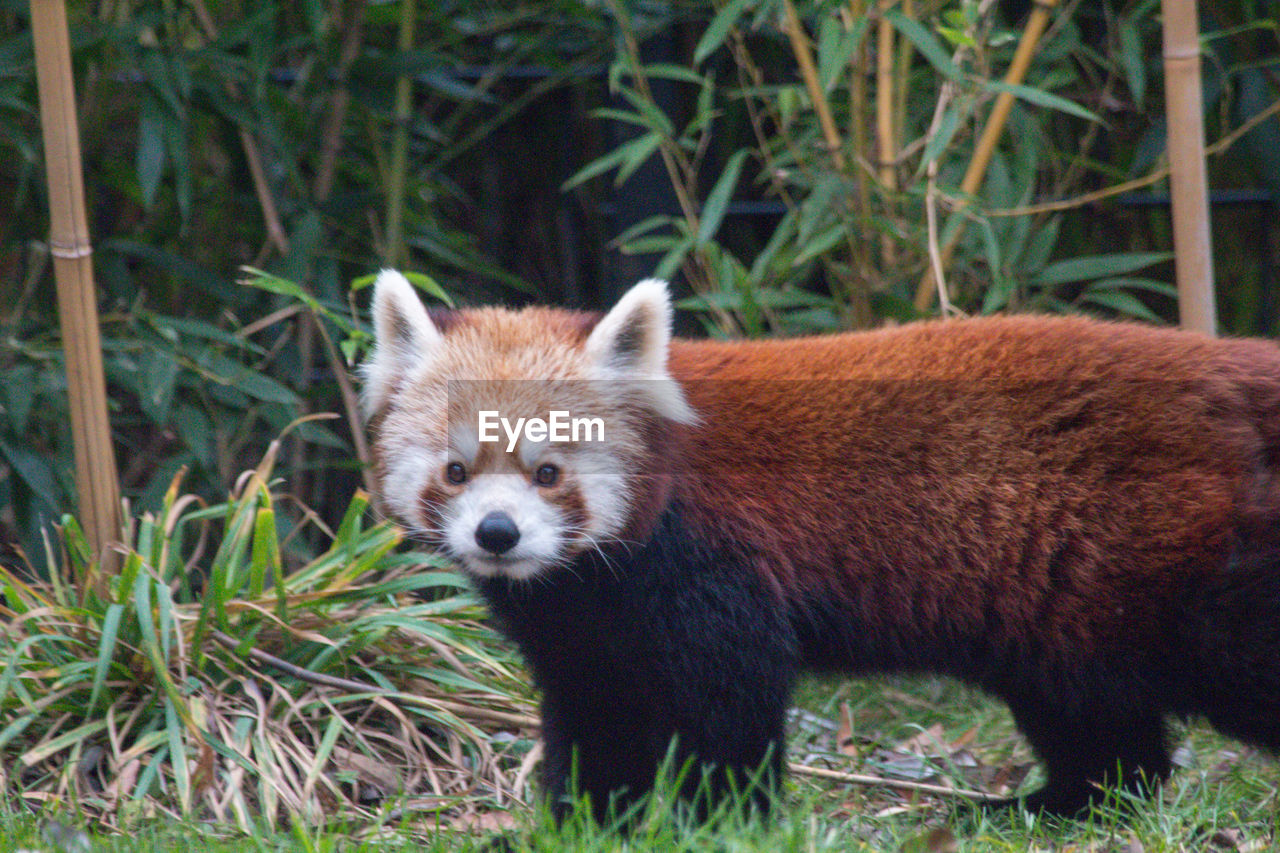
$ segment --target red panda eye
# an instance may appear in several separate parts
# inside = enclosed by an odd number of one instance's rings
[[[456,485],[464,483],[467,479],[467,472],[465,466],[458,462],[452,462],[447,465],[445,473],[447,481]]]
[[[534,480],[537,485],[547,487],[554,485],[557,481],[559,476],[559,470],[556,465],[548,464],[544,464],[537,469],[534,476]]]

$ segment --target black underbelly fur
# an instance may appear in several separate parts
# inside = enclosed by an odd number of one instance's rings
[[[675,738],[673,769],[688,768],[683,782],[688,793],[702,787],[713,799],[756,778],[753,800],[766,805],[771,787],[781,777],[784,717],[799,664],[795,634],[782,604],[735,555],[710,549],[691,539],[682,528],[677,510],[668,510],[649,542],[631,549],[589,554],[567,567],[525,582],[487,578],[478,584],[500,627],[519,646],[543,695],[544,785],[558,816],[564,814],[564,798],[573,787],[589,796],[597,818],[603,819],[612,807],[620,810],[650,789]]]
[[[1204,715],[1221,731],[1275,752],[1280,742],[1280,553],[1262,548],[1192,577],[1181,601],[1171,602],[1155,636],[1136,637],[1119,625],[1115,642],[1084,655],[1072,649],[1050,648],[1030,637],[993,644],[989,632],[936,636],[916,625],[870,627],[855,609],[836,601],[783,602],[738,553],[701,544],[683,527],[678,508],[669,508],[645,545],[592,554],[530,581],[482,580],[478,584],[502,631],[519,645],[543,694],[544,785],[557,816],[564,816],[566,794],[587,793],[598,819],[649,791],[675,739],[675,770],[689,762],[686,794],[704,784],[714,799],[754,778],[762,781],[750,800],[766,806],[783,767],[783,721],[797,673],[803,668],[842,672],[931,671],[959,678],[1002,698],[1049,773],[1048,785],[1025,800],[1026,808],[1068,815],[1087,806],[1103,784],[1144,791],[1171,771],[1165,725],[1168,716]]]

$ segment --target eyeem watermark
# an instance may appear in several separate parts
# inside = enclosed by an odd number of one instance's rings
[[[507,452],[513,452],[522,433],[526,441],[560,443],[604,440],[604,423],[602,418],[571,417],[567,410],[551,410],[547,420],[540,418],[517,418],[513,427],[510,421],[495,410],[480,410],[478,414],[478,438],[480,442],[499,442],[499,427],[507,439]]]

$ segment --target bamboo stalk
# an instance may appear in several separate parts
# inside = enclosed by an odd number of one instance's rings
[[[288,254],[288,238],[282,223],[264,166],[260,150],[254,138],[247,128],[240,126],[238,134],[259,203],[270,245],[282,255]],[[219,33],[213,18],[203,0],[190,0],[193,11],[206,39],[211,42],[217,40]],[[240,89],[235,83],[230,81],[225,84],[226,93],[235,101],[241,101]]]
[[[1174,246],[1180,320],[1182,326],[1213,335],[1216,330],[1212,253],[1205,159],[1197,5],[1195,0],[1165,0],[1162,4],[1167,127],[1167,146],[1169,157]]]
[[[867,152],[866,104],[867,100],[866,67],[867,56],[865,30],[864,35],[855,49],[850,60],[849,81],[850,104],[849,109],[849,128],[848,135],[852,140],[854,159],[864,157]],[[843,12],[846,31],[850,29],[867,14],[866,4],[869,0],[850,0],[849,7]],[[870,209],[869,188],[859,169],[856,173],[858,184],[860,208],[864,214]]]
[[[407,188],[409,124],[411,120],[413,79],[411,74],[404,72],[397,77],[394,109],[395,125],[392,136],[386,218],[386,238],[384,262],[391,266],[399,266],[404,257],[403,234],[403,218]],[[400,0],[401,6],[397,46],[402,54],[413,48],[415,32],[416,0]]]
[[[865,28],[850,58],[849,77],[849,128],[846,135],[851,141],[853,162],[868,162],[875,158],[869,156],[866,109],[867,105],[867,63],[869,57]],[[870,289],[874,280],[869,247],[864,240],[851,240],[850,245],[850,264],[856,276]],[[851,176],[856,182],[857,207],[855,218],[870,218],[872,209],[870,179],[863,169],[854,169]],[[850,0],[849,5],[841,10],[842,21],[846,31],[850,30],[867,15],[867,5],[870,0]]]
[[[894,124],[894,109],[897,100],[894,93],[894,29],[886,14],[893,6],[895,0],[879,0],[878,9],[879,13],[877,37],[876,102],[877,174],[884,193],[885,216],[892,218],[894,213],[893,194],[897,191],[896,150]],[[893,241],[889,234],[883,234],[881,240],[881,263],[886,270],[896,264],[896,253]]]
[[[334,20],[343,22],[343,33],[338,64],[334,73],[334,86],[329,98],[329,106],[322,136],[319,163],[313,185],[313,196],[318,202],[327,200],[331,193],[337,168],[338,155],[342,146],[342,132],[346,120],[350,98],[349,82],[350,70],[362,47],[363,29],[367,0],[355,0],[347,11],[343,0],[335,0],[332,6]]]
[[[31,14],[50,207],[50,252],[53,258],[61,330],[65,354],[80,520],[99,562],[99,572],[88,582],[97,594],[106,596],[106,577],[113,572],[115,560],[108,544],[119,539],[119,485],[111,439],[85,199],[70,51],[64,0],[31,0]]]
[[[962,206],[979,190],[1016,97],[1008,91],[1002,91],[997,97],[961,183]],[[1036,0],[1010,66],[1003,81],[1011,85],[1021,85],[1058,0]],[[917,309],[923,311],[930,309],[936,290],[935,270],[929,269],[922,277],[918,285],[914,302]],[[963,231],[963,223],[942,246],[940,262],[944,269],[949,263]]]
[[[820,124],[824,139],[837,170],[843,171],[845,166],[843,147],[829,103],[822,88],[807,36],[800,21],[792,0],[784,0],[784,24],[804,82]]]
[[[876,117],[878,173],[882,184],[888,190],[896,189],[893,113],[895,101],[893,84],[894,38],[894,29],[886,14],[891,9],[894,0],[880,0],[877,39],[876,100]]]
[[[907,105],[911,95],[911,67],[914,55],[914,43],[909,39],[903,38],[898,40],[894,73],[897,84],[894,101],[893,130],[895,164],[900,156],[906,127]],[[914,0],[902,0],[901,9],[903,16],[910,20],[920,20],[923,16],[919,14]]]

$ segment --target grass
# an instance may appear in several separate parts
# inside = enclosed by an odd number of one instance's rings
[[[1138,802],[1131,808],[1102,807],[1084,821],[1037,820],[1020,813],[985,813],[969,808],[963,797],[925,795],[888,786],[853,786],[792,774],[784,806],[770,820],[745,820],[731,813],[703,825],[653,815],[626,841],[579,820],[557,830],[546,816],[525,806],[473,801],[466,810],[445,807],[432,812],[396,808],[393,800],[369,816],[314,822],[253,823],[246,834],[231,825],[189,820],[142,820],[128,836],[95,833],[87,850],[242,851],[486,850],[500,834],[512,851],[660,850],[665,851],[771,851],[899,850],[904,851],[1259,851],[1272,849],[1280,824],[1277,796],[1280,766],[1200,726],[1178,729],[1180,767],[1153,803]],[[793,716],[792,762],[838,761],[842,768],[904,780],[968,787],[985,779],[1020,778],[1032,760],[1003,708],[972,690],[932,678],[870,681],[809,681],[800,692],[801,713]],[[60,849],[41,842],[50,820],[64,827],[84,826],[83,817],[58,813],[8,818],[0,826],[0,849]],[[840,745],[842,715],[857,721],[853,740]],[[1023,783],[1026,789],[1038,784],[1039,770],[1033,768]]]
[[[415,807],[460,813],[515,800],[536,720],[514,656],[482,622],[484,614],[459,577],[432,557],[399,549],[401,533],[388,523],[369,523],[368,498],[358,492],[338,527],[330,530],[296,506],[271,478],[274,448],[257,468],[243,475],[225,503],[205,507],[171,487],[159,513],[132,518],[119,572],[102,583],[73,519],[63,523],[60,552],[48,555],[60,569],[46,579],[0,565],[0,782],[6,801],[50,813],[80,815],[102,829],[130,832],[156,817],[229,826],[252,835],[256,825],[376,819],[378,802],[396,795],[410,798]],[[303,546],[304,533],[314,533],[321,546]]]
[[[368,498],[358,493],[338,527],[330,530],[291,500],[271,475],[274,451],[221,504],[204,507],[172,486],[159,513],[132,519],[120,573],[101,584],[72,519],[48,556],[62,569],[48,580],[0,565],[0,850],[237,851],[485,850],[500,835],[512,851],[662,850],[666,851],[987,850],[1266,850],[1278,839],[1280,767],[1199,725],[1178,728],[1177,772],[1155,802],[1103,807],[1084,821],[1036,820],[1018,812],[984,813],[971,808],[961,789],[1008,795],[1036,787],[1043,778],[1002,705],[943,679],[809,680],[802,685],[790,724],[789,760],[794,766],[782,806],[766,821],[731,813],[701,824],[671,818],[663,790],[626,840],[581,820],[557,829],[535,804],[536,726],[528,686],[511,649],[485,626],[483,613],[457,576],[433,558],[401,548],[398,530],[369,520]],[[834,772],[876,776],[883,784],[854,784],[813,775]]]

